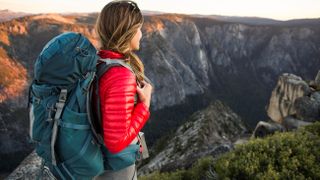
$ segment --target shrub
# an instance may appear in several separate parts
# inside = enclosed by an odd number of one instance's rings
[[[301,128],[295,132],[277,133],[271,136],[269,136],[263,139],[254,139],[245,144],[237,146],[234,151],[222,155],[215,163],[214,168],[221,179],[320,179],[320,121],[312,125]]]
[[[320,122],[317,122],[311,125],[301,128],[294,132],[276,133],[265,138],[252,139],[248,143],[236,146],[234,150],[225,154],[214,160],[212,156],[208,156],[200,159],[188,170],[178,170],[174,172],[155,172],[147,176],[141,177],[138,180],[184,180],[217,179],[230,179],[313,179],[320,179]],[[213,169],[214,173],[210,170]]]

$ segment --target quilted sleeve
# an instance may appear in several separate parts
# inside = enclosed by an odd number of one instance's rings
[[[149,109],[147,107],[144,103],[138,101],[135,107],[134,104],[134,97],[136,93],[136,79],[134,75],[131,71],[124,67],[112,67],[102,76],[99,82],[100,85],[99,88],[101,104],[101,108],[103,131],[104,141],[107,148],[111,153],[115,153],[119,152],[128,146],[137,135],[142,128],[144,126],[150,115]]]

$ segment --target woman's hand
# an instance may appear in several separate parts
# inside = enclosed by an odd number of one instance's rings
[[[150,106],[151,96],[152,92],[152,88],[153,88],[150,84],[145,81],[144,81],[140,83],[141,84],[137,86],[137,91],[140,101],[144,103],[149,109]]]

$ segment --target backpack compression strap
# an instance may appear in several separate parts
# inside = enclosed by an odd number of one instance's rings
[[[58,122],[62,113],[63,109],[64,108],[67,97],[67,89],[61,89],[58,101],[55,105],[56,111],[54,119],[52,132],[51,143],[51,150],[52,164],[55,166],[57,166],[57,161],[55,151],[55,142],[56,142],[58,126]]]

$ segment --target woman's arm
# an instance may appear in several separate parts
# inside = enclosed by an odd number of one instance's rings
[[[101,109],[104,141],[107,148],[111,153],[116,153],[122,150],[129,145],[132,141],[138,134],[148,119],[150,114],[148,108],[145,104],[139,101],[134,107],[134,97],[136,93],[137,89],[136,79],[133,73],[126,68],[122,67],[112,67],[101,77],[100,81],[100,85],[99,89],[101,101]]]

